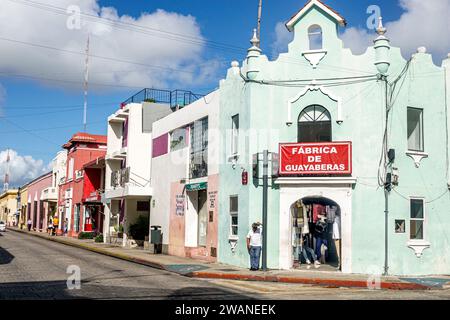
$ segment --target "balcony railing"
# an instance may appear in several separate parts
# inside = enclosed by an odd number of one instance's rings
[[[177,90],[171,91],[167,90],[153,89],[145,88],[134,95],[122,103],[122,106],[126,105],[130,103],[140,103],[145,102],[160,103],[169,104],[172,108],[183,107],[192,103],[199,99],[203,98],[205,95],[195,94],[190,91],[181,90]]]
[[[111,186],[115,188],[118,187],[125,187],[126,184],[128,184],[139,187],[146,187],[150,186],[150,180],[149,180],[138,175],[132,172],[131,173],[130,167],[129,167],[114,171],[111,174]]]

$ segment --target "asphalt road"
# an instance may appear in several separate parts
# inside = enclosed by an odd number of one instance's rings
[[[184,277],[179,275],[95,253],[12,231],[0,233],[0,299],[151,299],[250,299],[249,294],[240,294],[239,290],[227,288],[206,281]],[[68,266],[78,266],[81,274],[80,289],[68,289],[67,284],[68,277],[72,275],[67,273]],[[73,280],[70,284],[76,284]]]
[[[412,291],[354,289],[350,288],[327,288],[308,285],[222,280],[210,280],[194,279],[91,252],[86,250],[68,246],[28,235],[11,231],[0,233],[0,299],[166,299],[209,299],[213,300],[230,299],[293,299],[297,300],[336,299],[421,299],[450,299],[450,290]],[[67,282],[69,275],[67,271],[69,266],[79,266],[81,274],[80,289],[68,289]]]

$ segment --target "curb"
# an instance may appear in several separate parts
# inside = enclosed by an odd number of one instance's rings
[[[50,238],[33,232],[33,233],[24,230],[7,228],[8,230],[20,233],[28,234],[28,235],[37,237],[42,239],[51,241],[70,246],[79,248],[98,253],[104,255],[116,258],[127,261],[143,265],[157,269],[173,272],[174,271],[167,270],[163,264],[152,262],[138,258],[134,258],[129,256],[118,253],[113,253],[99,248],[93,247],[89,245],[80,243],[76,243],[59,238]]]
[[[249,281],[275,282],[286,283],[291,283],[313,285],[336,288],[337,287],[343,287],[364,288],[368,289],[367,281],[357,280],[324,279],[316,278],[306,278],[279,276],[250,275],[234,274],[228,273],[228,274],[208,272],[200,272],[191,272],[188,276],[195,278],[222,279],[232,280]],[[380,289],[397,290],[430,290],[431,288],[421,284],[397,282],[380,282]]]
[[[313,285],[334,288],[342,287],[359,288],[363,288],[368,289],[367,281],[357,280],[324,279],[316,278],[306,278],[282,276],[252,275],[229,273],[224,273],[200,271],[196,271],[185,274],[176,272],[167,268],[162,264],[138,258],[134,258],[124,254],[108,252],[108,251],[85,244],[80,243],[76,243],[59,238],[50,238],[37,233],[31,233],[25,230],[7,228],[8,230],[29,235],[70,246],[79,248],[127,261],[170,272],[192,278],[213,279],[219,279],[247,281],[273,282],[299,284]],[[415,283],[397,282],[380,282],[380,289],[397,290],[430,290],[435,288]]]

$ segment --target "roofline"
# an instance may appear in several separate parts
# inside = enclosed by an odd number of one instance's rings
[[[53,172],[54,171],[50,171],[46,173],[45,173],[38,177],[32,180],[25,185],[23,186],[29,186],[33,183],[36,182],[41,179],[47,176],[47,175],[52,176]]]
[[[309,2],[293,16],[290,19],[285,25],[287,29],[291,32],[293,31],[293,28],[296,22],[311,8],[315,5],[322,9],[324,11],[337,21],[341,26],[346,26],[346,21],[344,17],[343,17],[336,11],[327,5],[325,4],[320,0],[309,0]]]

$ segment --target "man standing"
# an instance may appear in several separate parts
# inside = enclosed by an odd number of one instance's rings
[[[30,219],[28,219],[27,223],[28,231],[31,231],[32,224],[32,220]]]
[[[247,246],[250,256],[251,271],[255,271],[259,270],[259,266],[261,250],[262,246],[262,224],[258,222],[252,224],[252,228],[249,232],[247,236]]]

